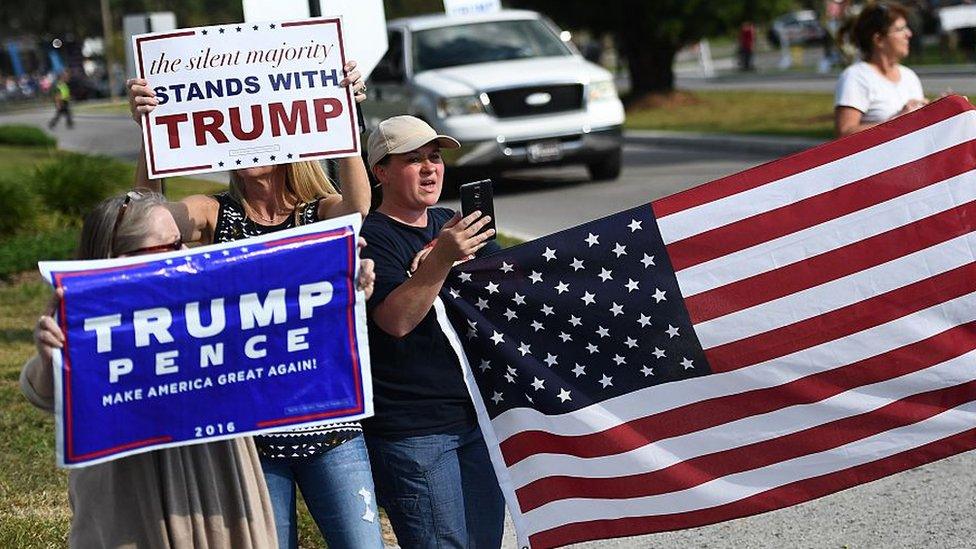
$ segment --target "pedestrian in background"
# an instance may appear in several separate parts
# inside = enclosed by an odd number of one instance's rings
[[[835,93],[835,131],[838,136],[844,136],[863,130],[919,108],[927,104],[919,78],[911,69],[900,64],[901,60],[909,55],[912,32],[908,25],[908,14],[905,8],[893,2],[870,4],[862,10],[850,31],[852,39],[862,55],[863,60],[852,64],[840,74]]]
[[[739,67],[741,71],[750,71],[754,70],[753,62],[753,58],[755,39],[755,28],[752,21],[744,21],[740,27],[738,37]]]
[[[73,128],[73,120],[70,107],[71,101],[71,93],[69,85],[67,72],[63,72],[59,77],[56,83],[53,87],[53,94],[56,111],[54,116],[50,121],[48,125],[49,129],[53,129],[62,116],[65,117],[67,126],[69,129]]]

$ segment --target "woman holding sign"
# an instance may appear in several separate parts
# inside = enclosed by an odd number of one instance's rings
[[[329,547],[369,548],[383,546],[368,456],[358,422],[286,431],[255,437],[274,510],[279,545],[284,548],[297,548],[296,483]],[[212,196],[198,195],[190,196],[173,205],[186,241],[211,243],[231,241],[265,234],[324,219],[352,213],[367,214],[370,201],[369,180],[360,156],[339,159],[339,177],[342,182],[341,194],[336,191],[317,161],[307,161],[234,170],[230,172],[229,190]],[[132,114],[137,124],[159,104],[147,80],[133,79],[127,82]],[[351,86],[358,102],[365,99],[365,86],[354,61],[345,66],[346,76],[339,85]],[[141,154],[136,186],[159,187],[148,179]],[[366,268],[372,273],[371,261]]]
[[[180,447],[163,449],[121,458],[108,462],[71,470],[69,474],[69,497],[73,513],[69,542],[70,547],[268,548],[277,546],[271,502],[263,477],[258,455],[251,438],[239,438]],[[128,194],[104,200],[85,218],[77,259],[94,259],[140,255],[181,249],[183,245],[179,230],[161,194],[130,190]],[[33,333],[38,355],[29,360],[22,370],[20,381],[22,392],[37,407],[50,411],[54,410],[53,354],[65,344],[64,335],[49,312],[40,318]]]

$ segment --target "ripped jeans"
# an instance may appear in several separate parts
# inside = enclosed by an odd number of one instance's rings
[[[379,548],[383,546],[378,512],[368,456],[362,435],[358,436],[311,458],[282,459],[260,458],[271,499],[280,549],[296,549],[298,530],[296,511],[296,483],[300,490],[311,514],[330,549],[362,549]]]

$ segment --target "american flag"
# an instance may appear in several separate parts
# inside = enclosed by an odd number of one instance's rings
[[[445,285],[438,311],[449,338],[462,357],[481,423],[522,544],[540,547],[694,527],[793,505],[976,447],[976,147],[976,112],[963,98],[951,97],[866,132],[458,266]]]

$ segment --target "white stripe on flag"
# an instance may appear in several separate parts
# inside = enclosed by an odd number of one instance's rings
[[[928,338],[965,323],[976,321],[976,291],[969,294],[899,318],[878,326],[759,364],[733,371],[688,379],[680,382],[681,391],[677,391],[673,383],[652,386],[568,413],[549,416],[531,408],[515,408],[504,412],[492,420],[492,426],[500,442],[524,430],[524,425],[532,425],[533,429],[561,436],[577,436],[603,431],[634,420],[713,398],[781,385],[806,376],[851,364]]]
[[[789,265],[813,256],[828,252],[949,209],[976,200],[976,170],[974,170],[853,213],[684,269],[676,273],[682,296],[689,297],[743,279]]]
[[[663,515],[706,509],[730,503],[791,483],[843,470],[874,461],[972,429],[976,422],[976,403],[968,403],[918,423],[897,428],[823,452],[807,455],[756,469],[723,477],[682,491],[629,499],[601,499],[579,498],[554,501],[526,513],[524,517],[530,533],[537,533],[572,522],[577,522]]]
[[[976,138],[976,112],[968,111],[953,117],[869,149],[773,182],[692,208],[659,218],[658,222],[663,240],[667,244],[817,195],[924,157],[936,152]]]
[[[511,466],[509,470],[514,483],[518,488],[545,477],[562,476],[589,478],[608,478],[652,472],[691,459],[781,437],[830,422],[867,413],[918,393],[956,386],[976,379],[976,350],[926,369],[896,378],[868,385],[813,403],[791,406],[767,413],[749,417],[679,436],[663,440],[623,453],[592,458],[584,458],[562,454],[536,454]]]
[[[942,243],[823,284],[694,325],[702,347],[707,349],[759,334],[835,310],[973,262],[976,258],[976,233],[968,233]]]

